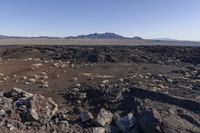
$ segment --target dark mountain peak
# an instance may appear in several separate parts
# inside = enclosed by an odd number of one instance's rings
[[[91,39],[127,39],[127,37],[124,37],[114,33],[105,32],[107,33],[100,33],[102,34],[98,33],[91,34],[85,35],[81,35],[74,37],[71,38],[78,38],[82,39],[86,38]]]

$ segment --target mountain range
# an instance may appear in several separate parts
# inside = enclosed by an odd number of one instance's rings
[[[135,39],[142,40],[142,38],[141,37],[137,37],[129,38],[131,37],[126,37],[113,33],[105,32],[107,33],[100,33],[102,34],[97,33],[85,35],[71,36],[65,37],[63,38],[68,39]],[[35,39],[33,38],[38,39],[60,39],[64,37],[51,37],[47,36],[29,37],[15,36],[8,36],[0,35],[0,39]]]

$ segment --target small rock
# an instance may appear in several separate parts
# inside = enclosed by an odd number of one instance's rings
[[[120,78],[119,81],[122,82],[125,80],[122,78]]]
[[[8,123],[7,126],[8,129],[10,130],[14,130],[14,126],[13,125]]]
[[[79,78],[75,77],[74,76],[73,81],[77,81],[78,79]]]
[[[64,120],[66,121],[60,121],[60,125],[62,126],[69,127],[69,125],[68,121]]]
[[[82,84],[78,83],[77,82],[76,87],[81,87],[81,85]]]
[[[173,80],[168,78],[167,79],[168,84],[169,83],[173,83]]]
[[[55,118],[54,121],[55,124],[58,124],[60,120],[58,119],[60,118]]]
[[[110,126],[106,126],[108,127],[105,127],[106,133],[119,133],[121,131],[116,127]]]
[[[2,98],[4,105],[4,107],[11,108],[12,104],[12,102],[13,100],[9,98],[3,97]]]
[[[6,113],[3,109],[0,109],[0,116],[4,116]]]
[[[80,117],[82,122],[85,122],[94,118],[94,117],[89,111],[85,111],[80,113]]]
[[[109,83],[109,80],[103,80],[102,83],[105,84]]]
[[[27,78],[27,76],[23,76],[22,79],[26,80]]]
[[[87,93],[80,93],[79,95],[79,99],[85,99],[87,97]]]
[[[40,69],[38,68],[44,65],[40,63],[39,63],[37,64],[32,64],[31,66],[31,70]]]
[[[106,110],[102,108],[100,111],[100,112],[97,117],[96,120],[96,122],[102,126],[105,126],[107,124],[108,125],[112,122],[113,114],[111,112],[107,111]]]
[[[139,75],[139,78],[143,79],[144,78],[143,75]]]
[[[164,85],[160,84],[157,86],[161,89],[164,89],[166,87]]]
[[[133,114],[131,113],[127,114],[129,115],[116,119],[118,120],[115,122],[116,124],[122,132],[127,132],[130,128],[134,126],[136,122],[136,120]]]
[[[49,85],[44,83],[42,86],[42,87],[47,88],[49,87]]]
[[[46,74],[44,77],[43,75],[43,79],[48,79],[48,76]]]
[[[32,82],[36,82],[36,79],[35,78],[31,78],[27,81]]]
[[[33,75],[33,78],[38,79],[40,77],[37,75]]]
[[[2,73],[0,73],[0,76],[4,76],[4,74]]]
[[[93,133],[105,133],[106,129],[105,131],[105,128],[100,127],[97,127],[93,128]]]

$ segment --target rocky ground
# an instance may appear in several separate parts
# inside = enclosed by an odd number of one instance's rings
[[[81,132],[86,133],[154,133],[200,133],[200,47],[140,46],[33,46],[29,47],[21,46],[0,46],[0,132],[5,133],[9,132],[14,133],[32,133],[36,132],[41,133],[49,132],[53,133],[62,132],[77,133]]]

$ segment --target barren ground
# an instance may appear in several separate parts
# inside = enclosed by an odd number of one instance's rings
[[[15,87],[20,88],[28,92],[35,94],[40,94],[46,97],[50,97],[58,104],[59,109],[66,112],[70,126],[68,131],[72,131],[91,132],[92,126],[84,126],[80,124],[81,122],[79,116],[81,110],[87,110],[96,115],[101,108],[105,108],[113,113],[118,113],[121,117],[131,112],[136,112],[136,116],[140,109],[148,108],[155,109],[159,112],[163,121],[160,131],[163,132],[200,132],[200,47],[146,46],[9,46],[1,46],[0,51],[0,55],[1,59],[0,64],[0,91],[8,91]],[[119,88],[117,94],[121,92],[119,100],[116,96],[114,102],[109,101],[110,92],[112,92],[114,88]],[[186,124],[180,124],[173,119],[167,120],[173,116]],[[86,93],[86,97],[81,97],[81,93]],[[78,127],[72,124],[78,123]],[[144,132],[141,128],[138,132]],[[165,123],[165,119],[168,124],[166,127]],[[50,132],[46,128],[44,131]],[[171,126],[168,122],[171,121]],[[78,88],[76,91],[74,88]]]

